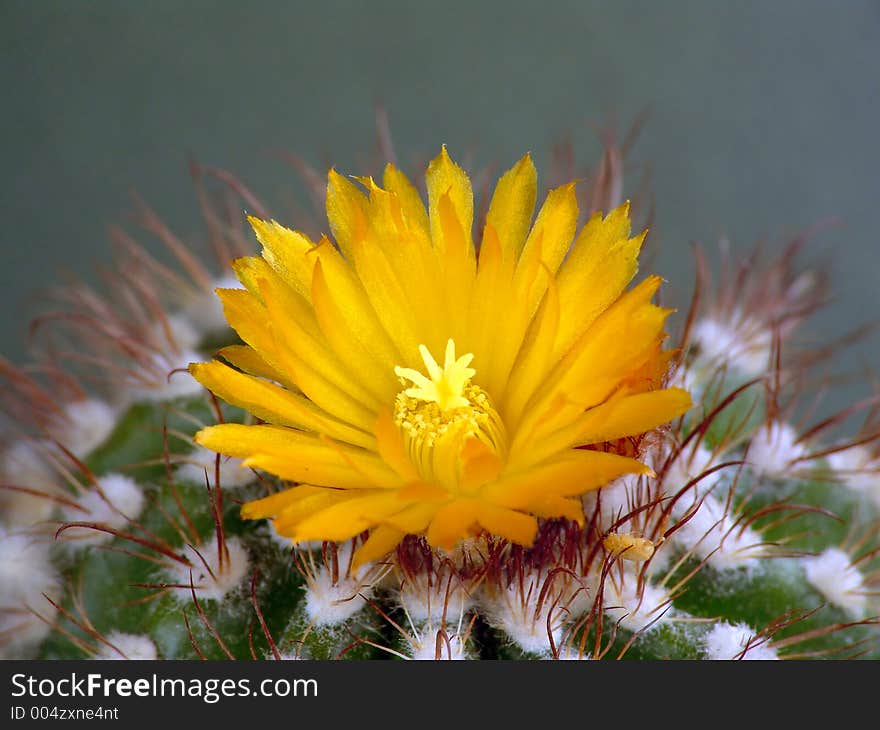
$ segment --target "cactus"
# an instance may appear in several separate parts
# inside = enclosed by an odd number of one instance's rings
[[[228,264],[256,249],[241,211],[270,218],[255,196],[226,172],[192,167],[214,263],[178,238],[144,202],[137,201],[140,224],[173,252],[176,267],[158,262],[122,229],[112,229],[119,256],[109,292],[75,284],[54,291],[56,306],[36,319],[36,360],[21,368],[4,361],[7,422],[3,433],[0,550],[0,652],[5,657],[73,658],[342,659],[750,659],[879,657],[880,448],[870,400],[810,425],[811,391],[834,347],[799,349],[798,328],[827,299],[824,279],[798,264],[798,240],[769,262],[755,255],[737,267],[725,260],[714,278],[700,253],[693,306],[670,320],[674,347],[658,355],[662,371],[647,393],[689,393],[693,404],[598,448],[641,464],[576,492],[578,514],[542,512],[530,540],[511,537],[509,525],[489,530],[483,517],[449,544],[438,544],[429,528],[406,530],[380,555],[369,547],[377,528],[368,524],[345,539],[319,534],[293,541],[281,520],[254,519],[254,508],[289,485],[263,462],[209,451],[213,424],[251,428],[271,417],[212,381],[197,365],[220,353],[236,372],[278,378],[229,326],[213,290],[238,288]],[[619,150],[612,144],[578,193],[581,214],[620,209]],[[434,381],[398,368],[411,402]],[[466,382],[469,362],[452,351],[440,373]],[[603,243],[608,248],[635,241],[619,231]],[[843,436],[860,410],[868,413],[865,424]],[[235,268],[246,285],[249,271],[240,258]],[[262,243],[273,232],[255,220]],[[449,188],[458,167],[441,171]],[[362,179],[368,191],[380,197],[372,180]],[[459,397],[476,398],[462,383]]]

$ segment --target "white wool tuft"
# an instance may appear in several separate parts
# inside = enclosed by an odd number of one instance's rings
[[[179,481],[204,485],[206,469],[208,477],[208,483],[215,487],[215,477],[216,453],[202,447],[198,448],[186,456],[186,462],[180,464],[175,470],[175,478]],[[256,480],[256,476],[251,469],[242,467],[242,459],[231,457],[221,456],[219,469],[221,488],[237,488],[251,483]]]
[[[184,349],[180,354],[176,354],[172,360],[169,355],[155,354],[154,359],[154,368],[149,377],[152,382],[152,386],[137,386],[132,389],[131,398],[136,401],[141,400],[157,402],[198,395],[204,390],[188,371],[189,363],[200,362],[205,359],[197,353],[189,349]],[[157,379],[156,373],[163,373]]]
[[[683,389],[693,394],[699,392],[702,387],[702,383],[698,375],[689,367],[681,365],[672,372],[667,383],[667,387],[674,387]]]
[[[664,621],[668,604],[668,596],[662,588],[643,581],[641,595],[638,589],[638,576],[628,569],[621,575],[609,576],[605,583],[603,599],[603,609],[620,627],[636,632],[646,629],[650,630]]]
[[[372,593],[372,589],[358,580],[340,575],[338,580],[334,583],[330,571],[323,566],[314,576],[306,588],[306,599],[305,610],[310,622],[317,626],[335,626],[345,622],[365,606]]]
[[[291,538],[281,535],[276,531],[274,520],[269,520],[267,523],[271,540],[284,550],[288,550],[293,547],[294,543]]]
[[[786,476],[789,470],[797,466],[793,463],[807,453],[803,444],[796,443],[798,435],[791,425],[783,422],[776,421],[767,426],[763,426],[753,435],[748,451],[747,459],[757,473],[778,476]]]
[[[298,653],[294,652],[288,652],[278,651],[278,658],[283,661],[301,661],[302,657]],[[266,655],[266,659],[274,659],[275,655],[271,652]]]
[[[772,333],[751,320],[745,319],[738,313],[734,313],[728,321],[723,322],[713,318],[704,318],[697,321],[691,330],[691,342],[700,346],[699,360],[706,366],[715,368],[726,363],[748,376],[756,376],[766,373],[769,366],[772,346]]]
[[[177,348],[185,350],[196,350],[201,339],[200,334],[191,322],[182,314],[175,313],[166,317],[168,328]],[[161,325],[157,325],[157,335],[164,344],[167,341],[164,329]]]
[[[135,480],[122,474],[112,473],[99,478],[100,490],[94,487],[84,492],[76,501],[81,509],[65,507],[63,511],[67,522],[96,522],[118,530],[124,528],[130,521],[138,518],[144,507],[145,498],[142,490]],[[88,528],[73,527],[62,533],[62,539],[81,545],[106,543],[113,539],[112,534]]]
[[[115,632],[111,632],[105,638],[112,646],[102,643],[100,650],[94,657],[95,660],[156,660],[158,656],[157,648],[149,636]]]
[[[857,492],[864,494],[880,508],[880,459],[863,446],[857,445],[828,455],[828,462],[831,468],[836,472],[835,476],[847,487]]]
[[[337,547],[337,563],[339,570],[335,583],[332,573],[326,566],[322,566],[307,579],[305,611],[310,622],[317,626],[329,627],[338,625],[346,621],[363,608],[373,595],[372,581],[378,577],[373,563],[360,566],[357,577],[345,573],[345,566],[350,565],[353,547],[350,541]]]
[[[446,636],[438,642],[436,631],[428,630],[422,634],[412,637],[413,644],[411,648],[410,658],[414,660],[449,660],[456,661],[469,659],[464,642],[460,636],[456,634]]]
[[[42,494],[31,494],[10,489],[0,489],[0,520],[9,527],[27,527],[49,519],[54,511],[56,504],[50,497],[59,495],[62,491],[60,477],[51,464],[51,457],[48,450],[52,445],[28,440],[18,440],[10,443],[0,456],[0,481],[10,485],[38,491]]]
[[[538,656],[548,656],[551,652],[550,638],[552,634],[553,646],[560,646],[566,622],[569,617],[577,614],[577,609],[586,604],[581,598],[586,592],[569,577],[560,573],[556,578],[553,587],[545,592],[544,599],[539,606],[537,598],[545,587],[547,575],[541,572],[524,573],[522,580],[513,580],[505,589],[500,589],[485,598],[485,613],[493,625],[500,629],[524,652]]]
[[[686,447],[668,466],[663,476],[663,487],[666,497],[673,497],[683,489],[690,482],[699,477],[716,463],[717,458],[701,444],[695,449],[690,446]],[[693,491],[688,494],[703,494],[717,484],[722,475],[724,470],[719,470],[693,484]],[[676,505],[682,502],[688,503],[687,497],[682,497]]]
[[[63,409],[63,416],[47,429],[49,435],[63,445],[79,458],[86,457],[109,437],[117,423],[117,415],[115,409],[103,401],[95,399],[85,399],[66,404]]]
[[[0,659],[27,658],[28,654],[47,636],[57,611],[43,594],[59,602],[61,594],[61,584],[57,572],[50,562],[49,545],[35,536],[21,532],[12,532],[0,527]],[[38,612],[48,623],[35,616],[32,610]]]
[[[679,545],[701,559],[708,559],[709,564],[720,570],[742,567],[753,567],[764,551],[761,536],[749,527],[744,529],[738,524],[730,513],[725,502],[710,494],[704,496],[687,521],[677,529],[672,538]],[[695,503],[682,500],[672,512],[680,520]]]
[[[597,502],[601,505],[601,512],[599,516],[599,524],[604,530],[608,530],[618,520],[631,512],[638,503],[637,500],[639,476],[630,474],[618,478],[596,491],[587,493],[584,497],[584,503],[588,513],[594,509]],[[620,526],[616,529],[625,530],[627,526]]]
[[[767,642],[753,640],[754,633],[750,627],[745,624],[739,624],[733,625],[726,622],[717,622],[703,639],[706,659],[713,660],[731,660],[735,659],[758,660],[774,660],[779,659],[776,650],[769,646]]]
[[[445,619],[447,623],[456,623],[469,609],[473,603],[472,598],[460,581],[453,577],[422,573],[416,576],[409,576],[401,582],[397,600],[415,625],[424,622],[439,624]]]
[[[857,567],[853,565],[849,555],[839,548],[829,548],[818,556],[804,558],[802,562],[806,573],[807,580],[831,603],[847,611],[851,616],[858,618],[864,615],[868,601],[862,575]]]
[[[227,538],[225,542],[228,554],[223,562],[222,571],[219,564],[216,534],[196,547],[187,544],[184,549],[184,555],[192,563],[191,567],[175,562],[172,567],[165,569],[171,583],[187,586],[183,590],[188,597],[191,580],[195,588],[196,595],[199,600],[221,600],[228,594],[240,587],[249,573],[250,561],[246,550],[238,538]]]

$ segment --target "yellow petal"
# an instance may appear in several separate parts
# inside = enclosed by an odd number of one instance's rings
[[[486,221],[496,232],[504,257],[517,260],[526,240],[535,206],[537,193],[537,175],[531,157],[527,154],[499,179],[493,194]]]
[[[375,412],[372,408],[353,398],[350,392],[337,386],[309,367],[307,363],[290,355],[288,369],[295,377],[295,385],[310,399],[326,411],[340,420],[344,420],[361,430],[367,431],[375,419]]]
[[[413,481],[419,478],[417,471],[407,452],[400,429],[395,424],[390,409],[385,408],[380,411],[376,424],[375,432],[378,451],[385,462],[406,481]]]
[[[400,362],[400,356],[372,308],[362,283],[355,272],[326,239],[314,250],[318,259],[313,276],[312,287],[313,300],[319,278],[338,315],[336,325],[345,329],[356,344],[366,352],[372,359],[391,370]],[[349,361],[350,347],[338,355]],[[320,322],[321,318],[316,301],[315,309]],[[330,339],[328,332],[324,329],[324,334]]]
[[[315,259],[310,253],[315,244],[304,235],[286,228],[274,221],[263,221],[252,216],[247,217],[263,249],[263,259],[301,296],[308,300],[310,296],[310,284]]]
[[[461,453],[462,471],[459,488],[465,493],[471,493],[477,488],[497,478],[503,466],[502,459],[482,441],[476,438],[471,438],[466,441]]]
[[[317,540],[329,540],[340,541],[349,539],[374,526],[390,514],[402,509],[394,493],[383,492],[358,497],[339,503],[308,517],[299,523],[294,539],[298,541]]]
[[[537,521],[534,516],[484,502],[480,502],[477,511],[477,518],[481,526],[491,534],[500,536],[517,544],[528,546],[534,542],[538,527]]]
[[[411,227],[416,227],[422,230],[426,236],[430,234],[429,220],[425,206],[418,191],[405,175],[393,165],[389,163],[384,170],[383,183],[386,189],[396,195],[401,205],[407,224]]]
[[[427,214],[418,194],[402,174],[389,167],[385,172],[389,190],[383,190],[370,184],[370,216],[368,237],[355,250],[355,261],[360,277],[382,323],[397,346],[407,367],[419,362],[417,344],[425,344],[431,349],[444,344],[449,335],[445,313],[445,288],[442,276],[438,276],[442,264],[431,243]],[[374,299],[374,289],[387,289],[382,299]],[[396,311],[391,310],[393,296],[398,299]],[[414,349],[411,343],[418,340]],[[387,282],[384,277],[390,272]],[[379,304],[384,299],[388,304]]]
[[[241,509],[241,516],[245,519],[258,519],[276,516],[292,505],[316,494],[326,494],[331,491],[337,492],[340,490],[329,490],[325,488],[308,485],[302,485],[282,490],[272,495],[245,503]]]
[[[496,231],[490,222],[485,227],[480,252],[471,311],[471,337],[473,344],[468,350],[474,353],[476,362],[481,364],[473,381],[497,397],[498,389],[495,380],[501,380],[500,368],[498,377],[494,377],[496,354],[494,344],[497,340],[499,323],[508,316],[515,302],[513,295],[513,278],[515,270],[515,260],[511,257],[505,258]]]
[[[466,237],[470,240],[473,221],[473,195],[470,180],[464,171],[451,160],[444,144],[439,155],[429,163],[426,178],[428,193],[430,229],[433,242],[442,252],[445,248],[445,237],[440,218],[439,203],[441,196],[448,194],[457,218]]]
[[[438,509],[437,503],[415,503],[405,508],[397,513],[385,518],[384,523],[389,525],[407,534],[420,534],[425,530],[434,516]]]
[[[686,391],[677,387],[616,398],[588,411],[572,426],[573,442],[579,445],[608,441],[650,431],[673,420],[692,407],[691,395]]]
[[[356,240],[365,234],[367,222],[367,202],[365,196],[355,184],[331,169],[328,174],[326,209],[328,220],[334,239],[345,257],[350,261],[352,260],[352,249]]]
[[[558,268],[570,246],[576,229],[578,212],[574,183],[553,190],[548,194],[525,244],[515,272],[512,296],[496,325],[493,339],[489,341],[493,352],[490,374],[488,378],[493,396],[501,402],[505,399],[510,373],[534,317]]]
[[[520,349],[532,315],[530,293],[547,287],[547,270],[538,256],[532,257],[527,267],[518,267],[512,277],[503,262],[496,278],[498,290],[488,293],[488,304],[481,305],[489,309],[484,316],[488,323],[487,338],[483,346],[490,355],[485,362],[481,359],[478,374],[487,392],[491,393],[496,402],[503,403],[506,389],[512,366]],[[539,250],[541,245],[539,240],[536,245]],[[478,296],[483,295],[483,291],[478,291]]]
[[[251,347],[244,345],[231,345],[218,350],[217,355],[228,362],[233,366],[244,372],[273,381],[281,382],[285,380],[284,376],[273,368]]]
[[[427,530],[426,539],[431,546],[451,549],[459,541],[469,535],[471,527],[476,524],[478,503],[473,500],[457,500],[438,509],[430,523]]]
[[[548,495],[534,500],[529,503],[528,511],[538,517],[547,519],[564,518],[583,526],[585,520],[583,502],[578,498],[571,498]]]
[[[242,506],[241,513],[243,519],[258,519],[272,516],[274,530],[279,535],[295,540],[298,526],[304,519],[333,506],[362,495],[364,492],[322,488],[309,485],[305,485],[292,488],[266,498],[247,503]]]
[[[427,292],[417,293],[413,288],[413,278],[422,279],[421,268],[414,264],[422,259],[417,256],[404,263],[398,261],[397,268],[406,268],[400,275],[392,262],[393,250],[413,244],[405,235],[396,230],[380,238],[372,239],[356,244],[352,253],[355,267],[370,303],[381,324],[392,340],[396,348],[405,358],[407,354],[415,355],[424,338],[417,306],[430,306],[427,300],[418,301]],[[376,195],[388,195],[383,191],[376,191]],[[381,245],[376,244],[381,239]]]
[[[403,501],[408,502],[436,502],[448,499],[449,493],[446,489],[435,484],[431,484],[419,481],[417,481],[406,485],[398,489],[398,498]]]
[[[277,275],[269,274],[258,281],[266,308],[258,320],[250,325],[251,329],[257,328],[264,340],[270,335],[274,355],[285,362],[285,372],[292,373],[299,389],[318,405],[341,420],[356,424],[363,430],[371,430],[375,412],[382,401],[367,389],[345,361],[333,351],[323,334],[313,311],[304,300],[283,283]]]
[[[376,449],[376,442],[374,437],[337,420],[324,412],[307,399],[278,386],[237,371],[221,363],[215,362],[194,364],[188,369],[195,379],[219,397],[269,423],[315,431],[346,442],[370,449]]]
[[[524,246],[520,259],[519,267],[528,267],[531,258],[539,258],[554,275],[571,246],[576,231],[578,215],[578,207],[575,190],[575,182],[551,190],[547,195]],[[540,248],[536,247],[539,240],[541,244]]]
[[[401,479],[374,453],[355,447],[338,444],[329,445],[328,440],[280,426],[262,425],[222,424],[201,429],[195,436],[196,442],[207,448],[227,455],[245,459],[245,465],[270,471],[284,479],[317,485],[353,489],[376,487],[398,487],[402,485]]]
[[[652,474],[651,469],[634,459],[615,454],[590,450],[578,449],[567,451],[544,463],[516,473],[503,476],[484,490],[484,497],[495,504],[516,509],[528,509],[533,500],[539,503],[547,496],[571,497],[599,488],[616,478],[625,474]]]
[[[289,387],[296,385],[289,355],[278,349],[271,328],[266,326],[267,316],[266,309],[260,301],[248,291],[240,289],[218,289],[217,293],[221,301],[226,319],[239,336],[275,371],[284,376],[278,381]]]
[[[249,468],[267,472],[285,480],[294,482],[311,483],[321,486],[336,487],[348,490],[374,489],[378,486],[374,474],[368,477],[369,469],[358,470],[350,468],[347,464],[331,463],[313,461],[308,463],[301,462],[303,449],[298,449],[289,455],[258,453],[243,458],[242,465]],[[383,480],[386,489],[396,486],[389,477]]]
[[[295,540],[296,538],[299,524],[304,520],[319,512],[341,503],[362,495],[363,491],[333,489],[310,487],[296,487],[293,489],[315,489],[316,491],[302,496],[288,505],[276,515],[273,524],[276,533]]]
[[[650,277],[625,294],[590,327],[572,349],[549,373],[544,383],[530,399],[519,422],[509,415],[509,425],[516,435],[511,446],[511,453],[521,454],[540,438],[539,433],[552,432],[565,425],[559,418],[558,406],[561,394],[580,403],[580,411],[598,404],[608,398],[632,369],[643,363],[644,353],[654,347],[669,313],[648,303],[662,281],[658,277]],[[570,421],[580,415],[576,407],[570,414]]]
[[[241,257],[233,260],[231,265],[236,277],[246,290],[263,304],[257,280],[260,275],[264,275],[267,270],[271,268],[267,262],[258,257],[249,256],[251,257]]]
[[[525,405],[547,377],[548,373],[557,361],[552,356],[561,316],[558,292],[555,282],[551,277],[545,298],[529,329],[511,373],[510,380],[506,389],[502,409],[509,422],[515,423]]]
[[[445,300],[445,313],[448,319],[447,336],[467,349],[469,342],[468,332],[470,327],[468,318],[472,293],[476,276],[476,266],[473,246],[456,214],[450,194],[444,193],[440,198],[437,206],[444,242],[442,260]]]
[[[316,267],[313,282],[313,300],[316,315],[324,335],[338,358],[347,362],[349,371],[357,373],[362,383],[380,403],[392,402],[400,386],[392,371],[401,359],[399,355],[390,354],[394,346],[382,347],[368,330],[373,328],[362,326],[375,314],[367,301],[355,304],[347,300],[339,287],[333,287],[325,274],[322,261]],[[363,307],[369,308],[368,313]]]
[[[596,319],[607,308],[617,299],[635,275],[638,268],[638,257],[646,232],[629,239],[628,202],[614,210],[603,219],[599,213],[593,215],[580,233],[558,275],[558,283],[562,314],[558,336],[552,354],[554,360],[562,357],[580,336]]]
[[[406,533],[387,525],[380,525],[372,530],[366,542],[357,549],[353,556],[352,563],[352,570],[357,571],[362,565],[382,559],[398,546]]]
[[[689,393],[681,389],[673,388],[629,395],[616,396],[605,403],[588,410],[555,431],[548,426],[543,429],[540,437],[527,452],[529,460],[539,461],[571,447],[604,442],[648,432],[671,421],[686,412],[692,405]]]

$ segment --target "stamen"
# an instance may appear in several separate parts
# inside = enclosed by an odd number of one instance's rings
[[[469,366],[474,356],[470,352],[456,359],[454,341],[449,339],[446,346],[444,364],[441,368],[425,345],[420,345],[419,349],[429,377],[411,368],[395,367],[395,374],[402,379],[410,380],[414,385],[398,393],[395,402],[395,422],[403,433],[412,460],[426,479],[434,480],[434,450],[442,445],[461,449],[468,438],[477,437],[497,453],[506,451],[506,430],[486,391],[469,381],[477,372]],[[444,484],[448,489],[455,485]]]

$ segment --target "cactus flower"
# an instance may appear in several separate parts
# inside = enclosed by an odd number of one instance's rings
[[[246,344],[222,349],[219,360],[191,365],[192,376],[221,398],[255,415],[263,424],[214,424],[197,433],[197,443],[297,485],[243,506],[244,518],[274,518],[275,531],[296,541],[344,541],[369,530],[354,565],[384,557],[407,535],[424,535],[431,546],[449,549],[481,531],[527,547],[534,542],[540,518],[564,518],[584,524],[581,495],[626,474],[652,474],[628,447],[629,441],[682,415],[692,403],[685,389],[661,387],[671,353],[662,349],[667,310],[650,303],[662,280],[653,275],[630,289],[645,232],[631,238],[627,204],[593,217],[577,232],[578,211],[573,182],[550,191],[532,224],[537,188],[535,168],[528,154],[499,179],[477,247],[473,239],[473,198],[470,179],[443,149],[427,168],[427,210],[413,184],[392,165],[386,166],[382,188],[370,178],[357,178],[363,189],[331,170],[327,190],[327,216],[336,245],[326,237],[316,242],[273,221],[250,220],[263,249],[262,256],[238,259],[233,267],[245,289],[218,289],[230,325]]]

